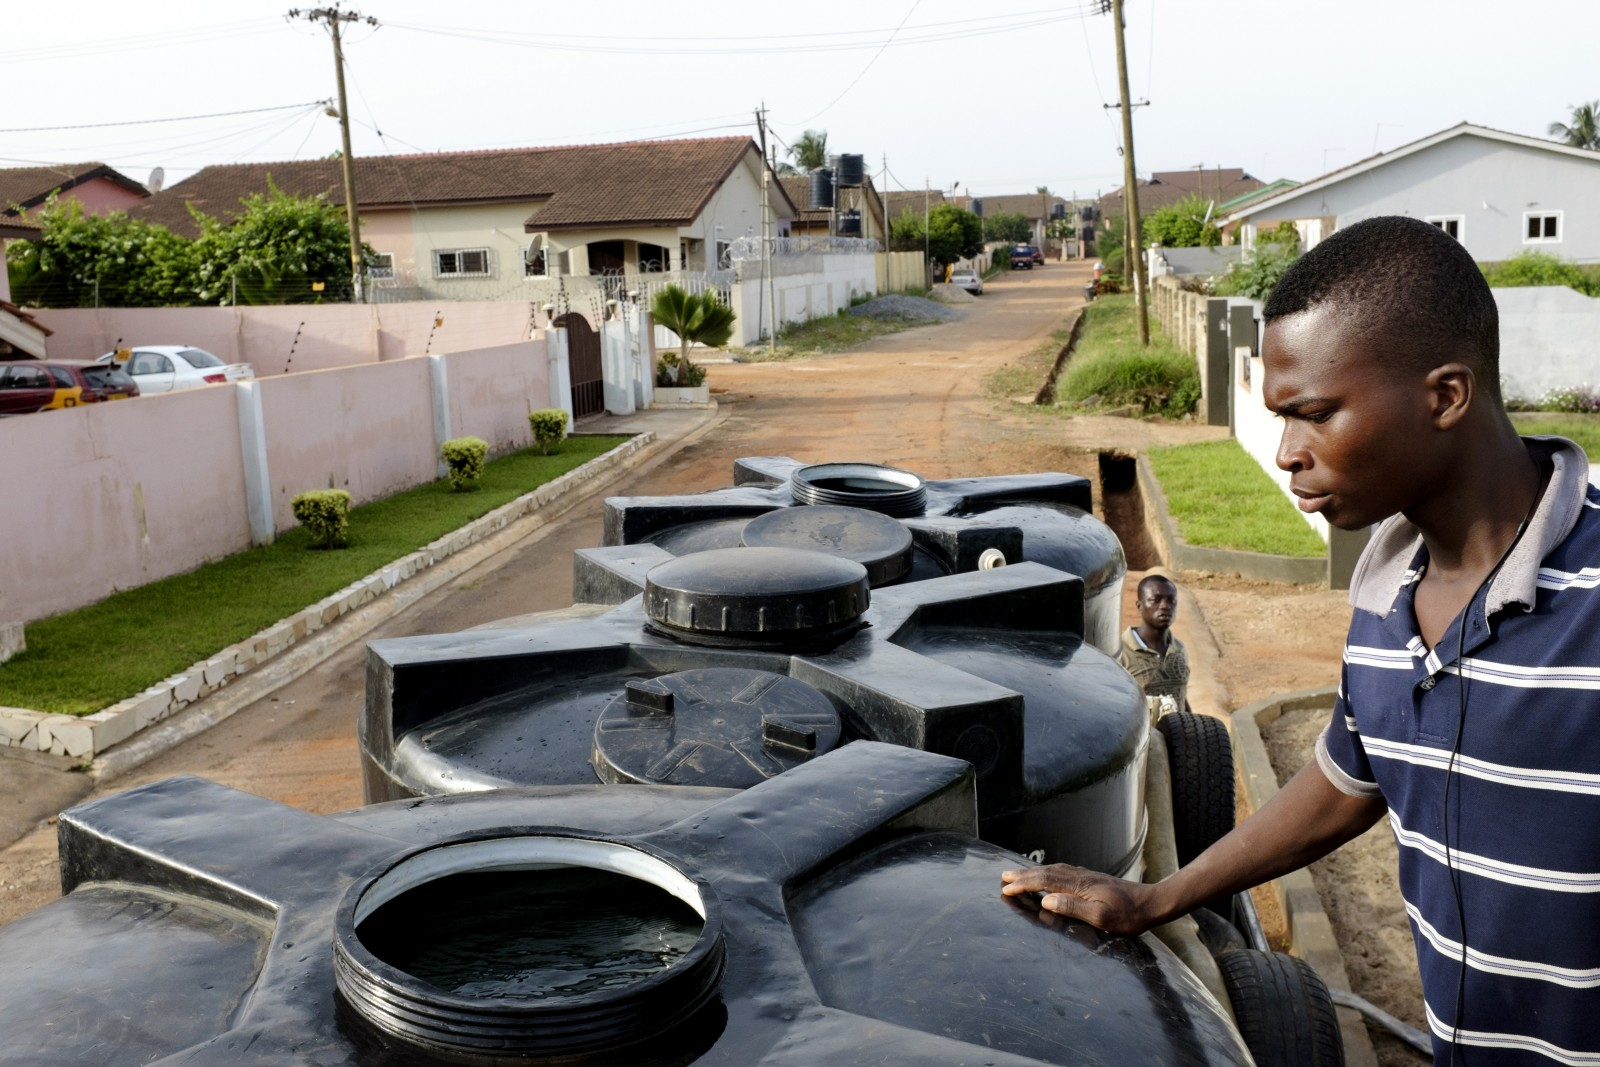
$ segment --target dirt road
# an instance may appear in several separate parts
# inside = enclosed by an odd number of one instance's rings
[[[1065,421],[999,405],[983,396],[984,376],[1038,347],[1080,301],[1086,269],[1054,263],[1044,269],[1001,277],[958,321],[891,335],[835,356],[779,363],[712,366],[709,381],[729,414],[716,428],[654,470],[641,471],[609,490],[618,495],[700,491],[728,484],[735,457],[781,453],[811,460],[867,460],[905,467],[930,477],[1055,470],[1095,475],[1097,458],[1069,439]],[[195,774],[316,812],[343,810],[361,804],[354,730],[363,697],[365,647],[359,641],[272,695],[188,742],[90,795],[118,791],[144,782],[180,774]],[[569,605],[572,550],[600,543],[601,499],[590,500],[520,544],[461,576],[379,627],[370,638],[454,631],[504,617]],[[0,854],[0,924],[21,915],[58,895],[53,827],[31,832]],[[1107,429],[1139,438],[1182,434],[1183,429],[1117,420],[1074,420],[1113,423]]]

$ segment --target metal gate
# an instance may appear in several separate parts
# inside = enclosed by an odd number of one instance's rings
[[[603,375],[600,336],[591,328],[583,315],[572,311],[556,319],[553,326],[565,327],[567,332],[573,415],[577,418],[604,412]]]

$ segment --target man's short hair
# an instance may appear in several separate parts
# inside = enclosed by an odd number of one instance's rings
[[[1439,228],[1415,218],[1380,215],[1339,230],[1295,261],[1270,293],[1263,311],[1267,322],[1327,305],[1339,309],[1346,327],[1397,366],[1425,372],[1446,362],[1461,361],[1472,368],[1491,398],[1499,402],[1499,332],[1497,307],[1481,270],[1463,246]]]
[[[1169,586],[1176,592],[1176,583],[1171,579],[1163,575],[1156,574],[1147,576],[1140,581],[1137,587],[1136,594],[1137,598],[1144,599],[1147,587],[1158,584]]]

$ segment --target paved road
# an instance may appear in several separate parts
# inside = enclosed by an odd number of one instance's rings
[[[1034,446],[1039,431],[1022,430],[982,393],[985,375],[1039,346],[1080,301],[1087,268],[1053,263],[1041,270],[1001,276],[956,322],[890,335],[836,356],[789,362],[713,366],[709,377],[725,413],[704,435],[656,464],[639,467],[605,490],[610,495],[696,492],[729,484],[733,459],[747,455],[790,455],[810,461],[862,460],[894,464],[933,477],[1057,469],[1093,470],[1092,456],[1071,467],[1061,453]],[[338,811],[361,804],[354,729],[363,700],[365,644],[357,641],[282,688],[183,745],[93,791],[92,796],[175,775],[194,774],[316,812]],[[600,543],[601,497],[596,495],[521,542],[463,574],[379,626],[368,638],[454,631],[519,614],[569,605],[572,550]],[[34,830],[0,853],[0,924],[57,896],[53,828]],[[64,806],[87,794],[85,778],[51,770],[43,787]]]

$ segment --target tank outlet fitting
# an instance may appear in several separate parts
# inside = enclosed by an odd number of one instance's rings
[[[984,550],[978,557],[977,565],[980,570],[996,569],[1004,566],[1008,563],[1004,552],[1000,549],[991,547]]]
[[[671,689],[657,679],[631,680],[626,684],[626,702],[630,713],[637,715],[672,715],[674,711],[674,695]]]

